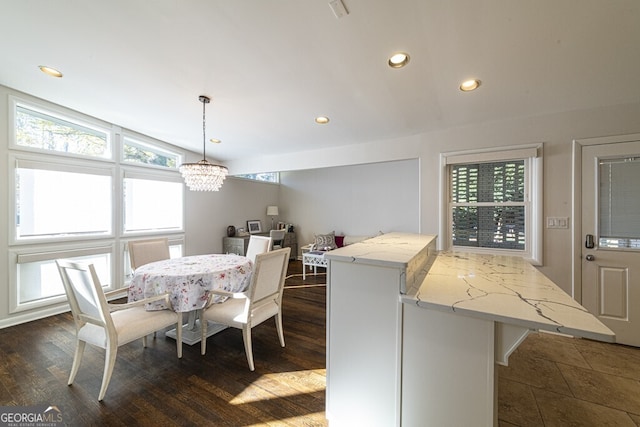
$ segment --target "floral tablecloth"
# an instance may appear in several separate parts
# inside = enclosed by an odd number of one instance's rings
[[[209,254],[170,259],[146,264],[136,269],[128,290],[128,301],[134,301],[168,292],[173,311],[186,312],[204,308],[211,289],[225,290],[231,292],[242,292],[249,286],[252,270],[252,262],[246,257],[230,254]],[[147,310],[156,310],[168,308],[161,302],[147,305]]]

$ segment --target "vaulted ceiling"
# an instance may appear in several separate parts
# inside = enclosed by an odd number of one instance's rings
[[[207,138],[222,139],[222,145],[207,144],[207,155],[223,161],[242,157],[294,152],[402,137],[451,127],[516,117],[637,102],[640,98],[640,1],[628,0],[342,0],[348,14],[337,18],[327,0],[27,0],[15,1],[3,0],[0,6],[0,84],[200,153],[202,146],[202,106],[197,97],[203,93],[213,99],[207,107]],[[388,56],[399,50],[410,54],[408,66],[395,70],[387,65]],[[465,93],[458,88],[463,79],[478,78],[483,83],[476,91]],[[39,64],[58,68],[65,76],[55,79],[39,71]],[[322,115],[331,118],[327,125],[315,124],[314,117]]]

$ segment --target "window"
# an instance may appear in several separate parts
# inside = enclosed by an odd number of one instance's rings
[[[15,188],[15,241],[41,239],[66,239],[84,236],[103,236],[112,234],[112,190],[113,170],[111,166],[104,168],[80,166],[70,162],[64,163],[49,161],[32,160],[25,157],[14,157],[16,183]]]
[[[22,310],[45,305],[66,300],[65,291],[54,259],[65,258],[80,262],[93,263],[101,283],[105,290],[111,289],[111,247],[79,249],[40,253],[22,253],[17,256],[17,305],[12,297],[13,311],[18,307]]]
[[[9,208],[13,224],[9,241],[10,313],[33,310],[24,316],[29,317],[56,312],[67,299],[54,260],[64,258],[93,263],[103,286],[112,289],[124,287],[130,270],[127,259],[126,244],[129,239],[161,236],[170,238],[172,256],[182,256],[184,243],[184,186],[177,168],[182,156],[169,145],[147,137],[133,138],[116,126],[103,123],[90,117],[42,102],[32,103],[26,99],[10,96],[10,131],[8,195],[11,202]]]
[[[442,156],[445,175],[443,180],[446,184],[443,216],[447,219],[441,222],[445,226],[440,235],[446,238],[445,245],[449,249],[497,253],[522,256],[539,265],[541,257],[541,197],[539,193],[541,189],[542,170],[541,166],[542,158],[537,156],[542,147],[509,148],[498,151],[493,150],[461,153],[447,153]]]
[[[111,158],[110,135],[108,131],[92,127],[87,124],[81,123],[42,112],[33,107],[29,108],[23,105],[15,104],[15,145],[49,151],[74,154],[92,157],[105,158]]]
[[[127,137],[123,137],[123,161],[128,162],[176,169],[178,167],[181,160],[181,155],[167,151],[155,146],[131,139]]]
[[[254,180],[266,182],[279,183],[279,173],[275,172],[247,174],[240,175],[236,175],[236,177]]]
[[[123,182],[124,223],[123,228],[124,233],[160,231],[183,231],[183,190],[184,186],[178,176],[172,175],[168,176],[152,175],[147,173],[126,170]],[[158,208],[160,200],[162,208]]]

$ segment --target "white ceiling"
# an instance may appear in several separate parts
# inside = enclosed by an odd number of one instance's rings
[[[222,145],[207,144],[207,155],[223,161],[241,157],[294,152],[407,136],[445,128],[513,117],[638,102],[640,98],[640,0],[342,0],[350,14],[337,20],[326,0],[0,0],[0,83],[135,131],[196,151],[202,151],[202,106],[197,97],[203,93],[213,99],[207,107],[207,138],[221,138]],[[388,56],[396,51],[407,51],[412,59],[405,69],[387,67]],[[458,90],[459,82],[471,76],[482,80],[481,88],[469,94]],[[42,63],[62,70],[63,79],[50,78],[38,70]],[[328,115],[332,122],[323,126],[313,123],[317,115]]]

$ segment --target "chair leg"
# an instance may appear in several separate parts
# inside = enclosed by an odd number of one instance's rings
[[[68,386],[72,384],[79,369],[84,351],[86,343],[78,339],[76,343],[76,348],[73,362],[68,382]]]
[[[246,355],[250,370],[253,371],[255,370],[252,351],[251,332],[251,325],[243,325],[243,336]]]
[[[115,363],[117,352],[117,345],[113,346],[108,342],[106,348],[105,361],[105,365],[102,383],[98,399],[98,401],[102,401],[106,392],[111,378]]]
[[[201,355],[205,355],[206,351],[207,330],[207,326],[208,322],[206,320],[201,317],[201,323],[200,321],[201,329]]]
[[[282,315],[280,311],[275,316],[276,327],[278,334],[281,346],[285,348],[285,343],[284,339],[282,321]]]

